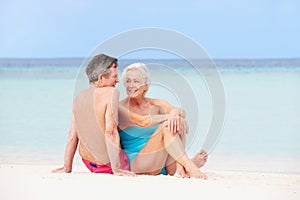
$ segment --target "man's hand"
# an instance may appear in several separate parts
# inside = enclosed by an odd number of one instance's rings
[[[114,176],[115,175],[120,176],[124,176],[135,177],[138,176],[133,172],[127,170],[119,169],[113,169]]]
[[[53,173],[71,173],[72,171],[72,169],[68,169],[64,167],[60,167],[62,168],[58,168],[51,171]]]

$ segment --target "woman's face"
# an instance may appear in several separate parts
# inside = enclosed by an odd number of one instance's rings
[[[125,82],[126,91],[128,96],[128,97],[133,98],[139,97],[143,97],[145,92],[148,88],[145,82],[141,76],[140,72],[137,70],[131,70],[127,72],[127,76]]]

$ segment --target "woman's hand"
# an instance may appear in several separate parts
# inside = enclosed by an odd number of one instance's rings
[[[168,118],[167,122],[168,130],[169,132],[174,134],[179,132],[180,128],[180,120],[181,120],[179,115],[175,113],[175,114],[171,112]]]
[[[171,112],[168,118],[167,122],[167,126],[170,133],[176,134],[183,135],[188,133],[188,125],[185,119],[180,116],[179,114],[175,113],[175,114]]]
[[[187,121],[183,118],[181,118],[180,122],[181,122],[179,127],[180,127],[178,134],[181,135],[188,134],[188,132],[189,130]]]

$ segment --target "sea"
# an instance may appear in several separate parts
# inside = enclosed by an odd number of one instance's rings
[[[120,82],[117,87],[121,92],[121,99],[126,97],[122,81],[122,72],[125,66],[134,62],[144,62],[149,66],[152,82],[146,97],[164,99],[173,105],[185,109],[190,131],[187,136],[186,148],[190,157],[204,147],[209,153],[209,158],[205,169],[255,171],[283,173],[300,173],[300,59],[227,59],[213,61],[213,66],[204,64],[195,66],[184,60],[145,60],[132,59],[119,61],[119,74]],[[70,123],[72,104],[73,97],[81,90],[89,85],[84,73],[84,67],[80,58],[74,59],[3,59],[0,62],[0,164],[41,164],[62,166],[64,154]],[[82,165],[78,152],[75,157],[75,165]]]

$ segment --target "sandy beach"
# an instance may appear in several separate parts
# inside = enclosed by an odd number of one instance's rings
[[[162,175],[154,176],[139,175],[138,177],[120,177],[112,175],[102,174],[95,174],[89,173],[85,167],[81,165],[75,165],[71,174],[56,174],[49,172],[53,169],[60,166],[45,165],[17,164],[1,164],[0,167],[1,186],[0,199],[3,200],[31,199],[29,200],[42,199],[48,199],[50,200],[68,198],[66,199],[101,199],[106,198],[117,199],[121,198],[128,199],[156,199],[161,197],[169,199],[184,199],[188,198],[205,199],[289,199],[300,199],[300,174],[295,174],[265,173],[237,171],[203,170],[208,176],[208,180],[190,179],[185,179]]]

